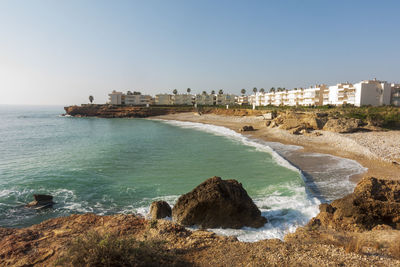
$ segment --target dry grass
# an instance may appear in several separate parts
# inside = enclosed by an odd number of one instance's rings
[[[169,251],[164,247],[164,243],[160,241],[138,241],[132,238],[125,237],[121,237],[116,234],[108,234],[102,235],[96,232],[90,232],[82,237],[80,237],[71,242],[65,255],[59,259],[56,265],[61,266],[109,266],[179,266],[184,264],[176,260],[176,256],[166,252]]]
[[[397,259],[400,259],[400,237],[398,237],[392,242],[391,243],[391,244],[389,248],[389,250],[392,256]]]
[[[351,238],[350,238],[348,242],[345,244],[344,248],[347,253],[355,253],[360,254],[364,245],[362,241],[362,240],[358,239],[360,238],[353,237]]]

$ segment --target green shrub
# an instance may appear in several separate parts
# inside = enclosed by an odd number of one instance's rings
[[[138,241],[132,238],[122,238],[115,234],[108,234],[102,235],[96,232],[89,232],[84,236],[76,239],[70,243],[66,254],[57,261],[56,266],[104,266],[156,266],[167,265],[171,266],[180,265],[173,256],[166,253],[163,242],[157,241]]]

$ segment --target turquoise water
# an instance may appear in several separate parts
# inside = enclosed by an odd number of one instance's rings
[[[271,223],[260,229],[245,229],[241,232],[234,232],[245,240],[251,240],[269,237],[282,237],[284,232],[290,231],[307,222],[317,211],[318,200],[308,195],[300,173],[276,155],[267,147],[253,142],[225,128],[207,125],[139,119],[113,119],[61,117],[62,107],[34,107],[0,106],[0,227],[22,227],[38,223],[46,219],[76,213],[93,212],[97,214],[136,213],[145,214],[151,202],[157,199],[166,199],[172,206],[179,195],[184,194],[209,177],[219,176],[225,179],[238,179]],[[41,211],[32,211],[22,206],[31,201],[34,193],[53,194],[56,204],[53,209]]]

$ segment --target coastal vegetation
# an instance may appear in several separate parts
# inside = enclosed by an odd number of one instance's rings
[[[165,242],[154,240],[139,241],[132,237],[122,237],[115,233],[108,233],[104,234],[94,231],[90,231],[87,233],[78,237],[69,243],[66,254],[57,260],[56,266],[74,266],[78,267],[95,266],[158,266],[167,265],[171,266],[178,265],[175,257],[165,249]]]

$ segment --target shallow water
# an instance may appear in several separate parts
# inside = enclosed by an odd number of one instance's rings
[[[305,223],[318,212],[318,203],[331,198],[328,188],[337,188],[337,177],[332,174],[313,180],[313,175],[305,175],[281,156],[287,153],[293,153],[293,147],[272,143],[251,140],[227,128],[195,123],[134,119],[71,118],[58,116],[63,112],[62,107],[32,107],[0,106],[0,227],[22,227],[38,223],[46,219],[76,213],[93,212],[97,214],[136,213],[146,214],[150,203],[157,199],[163,199],[173,205],[178,196],[191,190],[197,185],[211,176],[220,176],[225,179],[238,179],[270,222],[260,229],[223,230],[215,229],[219,233],[237,235],[240,240],[251,241],[274,237],[282,238],[284,234]],[[24,204],[31,201],[34,193],[53,194],[57,203],[52,210],[34,211],[24,208]],[[343,194],[355,186],[342,174],[339,187],[344,188]],[[349,163],[340,159],[332,167]],[[352,172],[344,166],[343,171]],[[323,155],[314,155],[311,157],[323,157]]]

